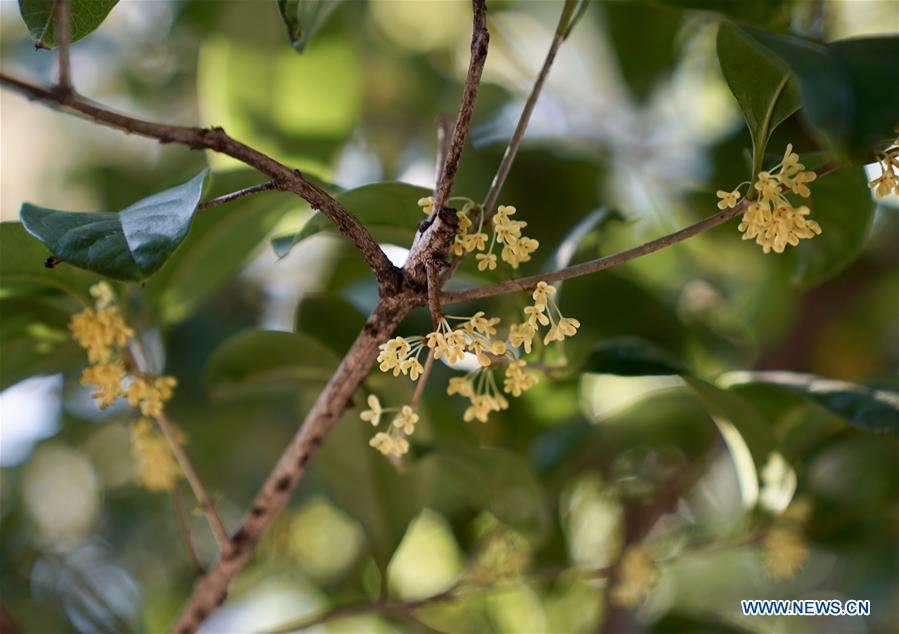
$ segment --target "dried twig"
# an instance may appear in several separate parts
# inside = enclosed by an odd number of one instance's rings
[[[243,197],[263,192],[279,189],[277,182],[273,180],[258,184],[205,201],[199,204],[198,209],[203,210],[233,201]]]

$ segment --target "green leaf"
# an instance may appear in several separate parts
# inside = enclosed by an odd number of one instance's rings
[[[322,344],[307,336],[286,332],[251,329],[239,333],[222,343],[210,356],[204,369],[204,385],[211,398],[228,398],[264,394],[294,393],[299,383],[325,384],[329,379],[339,363],[334,354]]]
[[[638,338],[622,337],[604,341],[594,347],[583,369],[586,372],[601,374],[613,374],[623,376],[670,375],[685,373],[685,368],[675,357],[666,351]]]
[[[657,0],[662,4],[682,9],[705,11],[712,12],[745,22],[760,24],[783,23],[788,17],[785,8],[790,8],[784,0]]]
[[[322,478],[330,498],[337,506],[360,522],[368,538],[374,559],[383,575],[394,552],[401,542],[409,524],[421,509],[421,479],[417,473],[417,467],[400,471],[367,443],[375,432],[369,424],[359,420],[357,412],[348,412],[337,424],[312,462],[314,473]]]
[[[881,147],[894,138],[899,118],[899,63],[899,35],[839,41],[823,44],[774,34],[744,26],[741,31],[790,70],[800,93],[805,117],[830,147],[840,154],[865,158],[874,148]]]
[[[160,268],[185,237],[200,200],[207,171],[203,170],[188,182],[144,199],[117,213],[93,212],[76,213],[47,209],[24,203],[20,212],[22,223],[26,230],[46,245],[52,253],[67,263],[116,279],[139,281],[144,280]]]
[[[277,223],[296,202],[295,198],[279,192],[264,192],[205,210],[196,215],[189,234],[182,245],[153,277],[146,287],[146,293],[155,306],[160,319],[166,324],[184,320],[192,314],[213,294],[242,270]],[[251,170],[238,170],[233,172],[213,175],[209,196],[219,196],[258,183],[259,174]]]
[[[0,289],[4,296],[15,296],[25,289],[49,287],[63,291],[87,304],[91,302],[89,287],[101,279],[98,275],[75,268],[63,262],[50,269],[45,264],[50,253],[41,243],[33,239],[19,222],[2,222],[0,227]]]
[[[33,375],[64,371],[78,365],[84,358],[81,350],[71,338],[68,328],[70,313],[57,301],[42,297],[0,299],[0,313],[5,317],[0,324],[0,390]]]
[[[30,34],[36,45],[42,48],[52,48],[56,46],[56,8],[57,0],[19,0],[19,7],[23,20],[29,29]],[[75,42],[97,29],[119,0],[70,0],[71,24],[71,33],[70,42]]]
[[[580,246],[587,236],[601,228],[607,223],[614,220],[623,221],[627,219],[617,210],[604,206],[591,212],[571,228],[547,260],[543,267],[544,271],[554,271],[570,265]]]
[[[372,233],[377,240],[387,242],[411,243],[414,233],[424,216],[416,203],[419,199],[432,193],[429,189],[400,182],[389,181],[370,184],[357,188],[344,191],[336,195],[337,200],[358,218]],[[316,211],[296,234],[276,237],[272,241],[272,246],[278,257],[284,257],[297,244],[303,240],[324,231],[335,231],[333,223],[322,213]]]
[[[567,39],[588,8],[591,0],[565,0],[565,2],[556,33],[562,35],[563,39]]]
[[[277,0],[278,9],[285,24],[290,42],[293,47],[297,52],[302,53],[306,45],[314,34],[340,2],[340,0]]]
[[[822,226],[822,233],[813,239],[801,241],[792,254],[793,262],[793,278],[797,283],[807,286],[819,284],[841,271],[859,256],[867,243],[875,213],[875,205],[870,195],[863,169],[845,169],[815,181],[810,185],[811,197],[804,202],[811,210],[811,216]]]
[[[760,171],[767,143],[773,130],[800,107],[797,93],[789,83],[790,72],[783,64],[774,59],[741,29],[725,21],[719,28],[717,38],[717,50],[722,72],[729,87],[740,107],[753,140],[753,157],[754,173]]]
[[[743,375],[746,379],[738,381],[737,386],[766,385],[775,386],[792,393],[799,394],[820,405],[839,417],[848,424],[867,431],[878,432],[889,432],[899,437],[899,392],[873,389],[863,385],[829,379],[813,375],[779,371],[775,372],[754,372]]]
[[[314,338],[341,356],[347,351],[360,332],[366,320],[365,316],[351,303],[336,293],[305,294],[297,307],[296,322],[296,331]]]
[[[428,485],[426,496],[428,505],[450,514],[463,508],[485,509],[511,527],[534,539],[541,539],[549,529],[549,514],[543,491],[532,465],[520,456],[505,449],[483,447],[473,448],[441,449],[426,456],[421,462]]]

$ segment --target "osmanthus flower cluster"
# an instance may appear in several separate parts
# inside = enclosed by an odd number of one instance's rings
[[[869,183],[869,188],[873,190],[877,196],[886,196],[892,193],[899,196],[899,138],[897,138],[892,145],[881,154],[878,162],[881,168],[882,172],[880,176]]]
[[[767,255],[771,250],[781,254],[788,245],[797,246],[800,239],[809,239],[821,234],[821,228],[817,222],[808,217],[812,213],[806,205],[795,207],[784,194],[791,192],[804,198],[811,196],[808,184],[815,180],[817,173],[805,169],[797,154],[793,152],[793,144],[788,144],[782,161],[775,167],[758,173],[752,186],[755,191],[738,227],[743,234],[743,240],[754,239]],[[735,207],[740,199],[743,183],[731,192],[720,190],[716,193],[719,198],[718,207],[724,209]]]
[[[428,354],[452,367],[469,357],[476,363],[475,369],[449,380],[447,394],[461,396],[469,401],[462,420],[487,422],[490,413],[509,408],[507,396],[518,397],[538,383],[539,377],[521,356],[532,353],[535,338],[545,346],[575,335],[581,323],[576,319],[564,316],[552,298],[557,289],[545,282],[539,282],[530,293],[531,303],[522,310],[521,321],[502,329],[500,317],[488,317],[483,310],[469,316],[439,315],[435,330],[423,336],[396,337],[381,345],[377,361],[382,372],[390,372],[395,376],[405,375],[416,382],[425,373],[421,355]],[[502,244],[501,259],[514,267],[528,260],[538,245],[536,241],[520,234],[526,223],[509,218],[516,212],[514,207],[500,206],[491,222],[493,235],[487,248],[487,236],[483,231],[483,214],[477,206],[469,204],[458,214],[459,232],[454,243],[454,253],[463,255],[473,251],[487,251],[476,255],[480,270],[496,268],[495,244]],[[362,420],[378,427],[385,412],[394,413],[388,429],[377,433],[369,443],[385,455],[398,457],[409,451],[408,439],[420,418],[411,405],[394,408],[383,408],[376,395],[368,397],[369,408],[361,413]],[[469,215],[475,208],[481,218],[476,232],[470,232],[475,225]],[[433,206],[433,198],[418,200],[425,213]],[[541,327],[545,330],[541,339]]]
[[[131,406],[138,408],[144,416],[157,417],[163,413],[164,405],[172,396],[177,382],[173,377],[151,375],[126,365],[127,349],[134,335],[122,315],[111,286],[105,282],[98,282],[89,290],[96,303],[70,318],[69,327],[76,342],[86,350],[90,365],[83,370],[80,380],[81,384],[93,388],[92,396],[102,410],[109,407],[120,397],[126,398]],[[132,447],[138,462],[140,478],[150,490],[159,490],[155,485],[161,480],[170,481],[168,464],[160,455],[165,454],[175,470],[165,439],[139,421],[132,430]],[[158,470],[159,475],[150,474],[147,470]]]

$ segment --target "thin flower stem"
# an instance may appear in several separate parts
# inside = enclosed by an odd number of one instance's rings
[[[176,484],[172,489],[171,494],[175,516],[180,539],[184,545],[189,557],[194,574],[197,576],[203,575],[204,569],[198,557],[192,541],[189,524],[187,519],[181,494]]]
[[[417,410],[419,404],[426,384],[435,361],[434,353],[434,349],[430,349],[424,364],[422,373],[418,380],[418,382],[410,404],[413,410]]]

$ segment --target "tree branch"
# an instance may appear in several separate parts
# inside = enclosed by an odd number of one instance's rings
[[[233,201],[243,197],[280,188],[278,184],[274,179],[266,182],[241,189],[203,202],[199,204],[198,209],[203,210]]]
[[[334,198],[306,178],[300,171],[292,169],[271,157],[230,137],[221,127],[203,128],[172,125],[149,121],[122,114],[85,100],[71,93],[61,93],[0,73],[0,84],[12,89],[31,99],[40,101],[70,113],[80,114],[96,122],[128,132],[155,139],[163,143],[177,143],[193,149],[208,149],[230,156],[270,176],[281,189],[293,192],[308,202],[313,209],[319,210],[335,223],[339,231],[351,240],[362,254],[378,281],[382,294],[397,291],[401,278],[399,270],[391,263],[364,225],[349,211]]]
[[[72,29],[72,21],[70,0],[58,0],[56,7],[56,26],[55,33],[58,52],[58,88],[63,93],[71,93],[72,87],[70,57],[70,45]]]
[[[532,289],[539,281],[552,282],[561,281],[601,271],[665,248],[718,226],[743,213],[751,201],[743,199],[736,207],[718,212],[696,223],[669,234],[624,251],[551,272],[543,273],[453,293],[443,294],[440,300],[442,306],[518,291]],[[818,176],[823,176],[837,170],[839,165],[832,163],[827,163],[814,170]]]
[[[362,383],[379,351],[378,346],[390,337],[403,317],[410,311],[414,303],[410,295],[402,295],[394,297],[382,297],[354,343],[310,410],[298,432],[290,442],[254,500],[249,513],[231,539],[231,549],[195,585],[192,595],[184,605],[172,632],[180,633],[194,632],[225,598],[230,581],[249,561],[260,537],[283,508],[305,471],[310,459],[323,444],[325,436],[337,422],[353,394]]]

